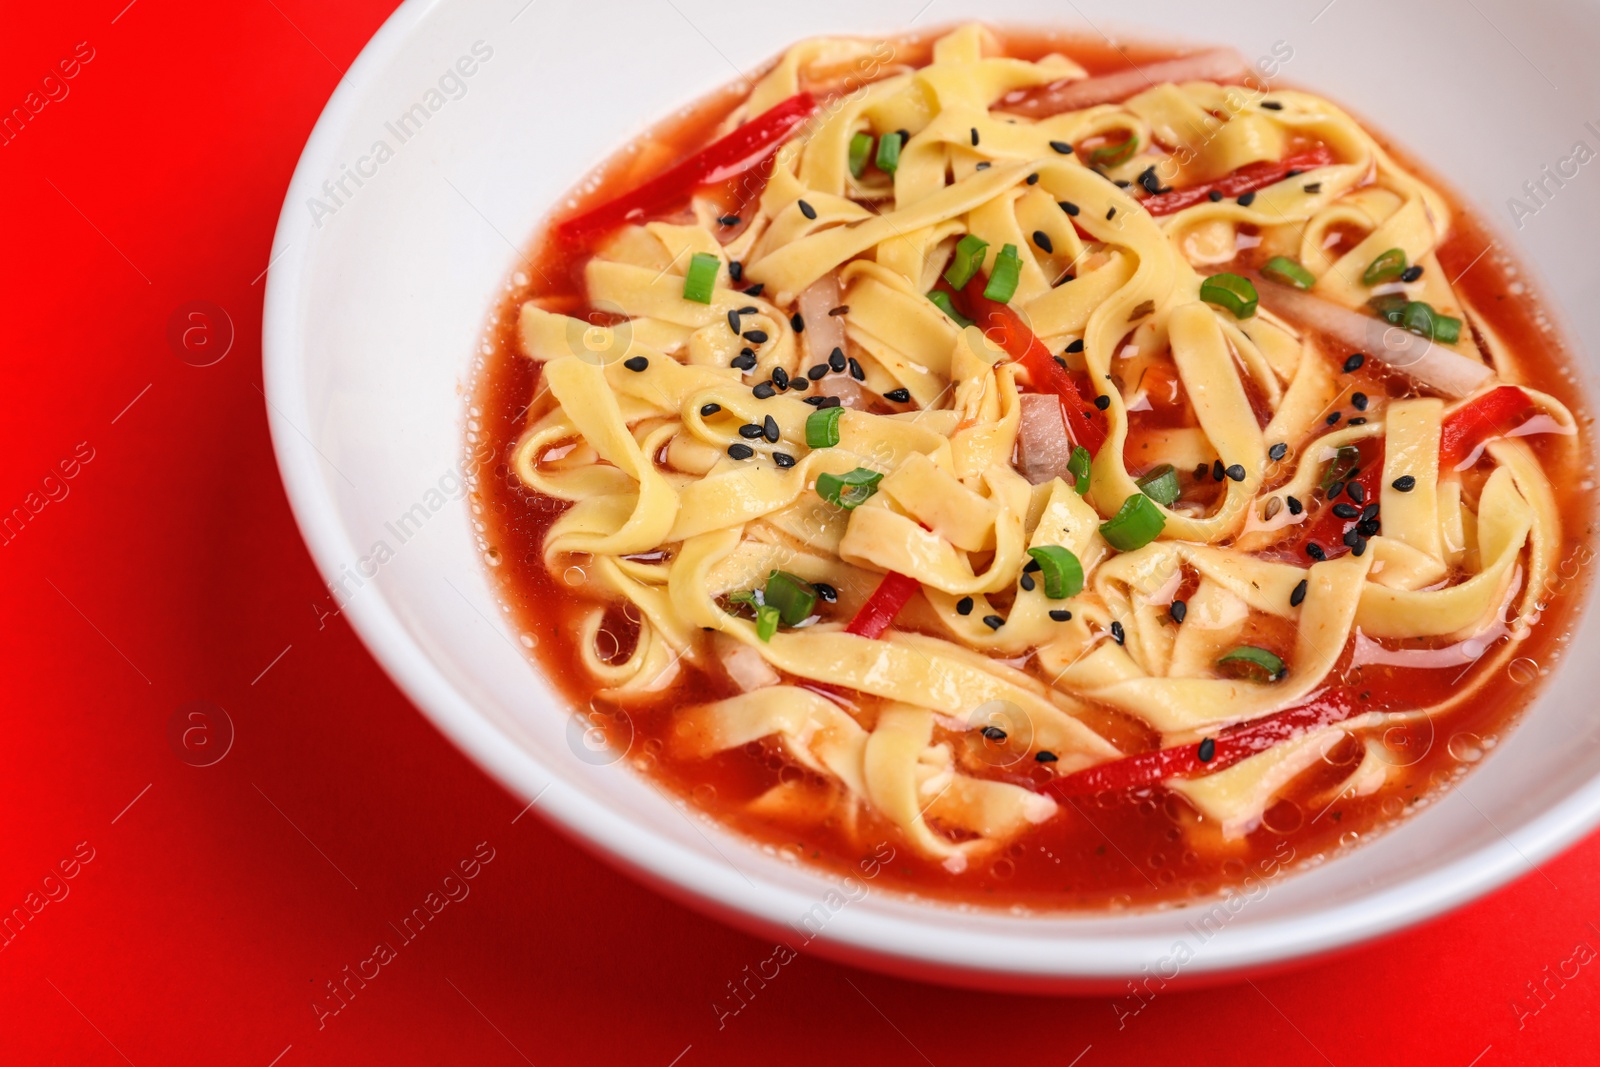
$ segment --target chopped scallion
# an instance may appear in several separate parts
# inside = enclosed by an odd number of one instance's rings
[[[1220,273],[1206,278],[1200,288],[1200,300],[1227,309],[1238,319],[1251,318],[1256,312],[1260,297],[1250,280],[1239,275],[1230,273]]]
[[[1267,261],[1261,268],[1261,273],[1271,280],[1302,290],[1310,290],[1317,280],[1312,273],[1295,260],[1284,256],[1275,256]]]
[[[1175,468],[1169,464],[1163,464],[1154,469],[1135,482],[1144,494],[1163,506],[1170,506],[1180,497],[1181,490]]]
[[[1269,681],[1277,681],[1285,672],[1285,665],[1282,659],[1269,651],[1253,646],[1242,646],[1226,654],[1218,660],[1218,665],[1236,663],[1252,667],[1262,672]]]
[[[1014,296],[1020,280],[1021,261],[1016,245],[1006,244],[997,256],[983,294],[985,298],[1001,303],[1008,303]]]
[[[834,447],[840,443],[839,422],[844,409],[840,407],[830,407],[813,411],[808,415],[805,428],[807,445],[812,448]]]
[[[988,247],[988,243],[968,233],[963,236],[956,247],[952,261],[943,276],[946,282],[954,289],[961,290],[982,267]]]
[[[1133,157],[1139,146],[1139,137],[1135,134],[1131,134],[1126,140],[1117,144],[1103,145],[1093,150],[1090,156],[1091,166],[1116,166]]]
[[[902,147],[902,137],[897,133],[885,134],[879,138],[875,162],[880,170],[892,175],[897,171]]]
[[[1084,583],[1084,573],[1080,562],[1074,553],[1064,547],[1049,545],[1029,549],[1028,553],[1039,565],[1039,573],[1047,599],[1058,600],[1075,596],[1082,590]]]
[[[769,576],[764,593],[764,604],[776,608],[782,622],[789,626],[796,626],[812,615],[818,598],[816,588],[799,577],[781,570],[773,570]]]
[[[1326,492],[1336,483],[1347,480],[1361,458],[1357,447],[1346,445],[1338,448],[1334,459],[1325,471],[1319,484],[1319,488]]]
[[[1068,471],[1074,478],[1073,486],[1078,495],[1083,496],[1089,491],[1092,465],[1092,457],[1088,450],[1081,445],[1074,447],[1067,464]]]
[[[927,294],[929,300],[960,327],[964,328],[973,324],[973,320],[968,319],[955,308],[949,294],[941,290],[934,290]]]
[[[764,642],[769,642],[777,631],[781,616],[778,607],[770,605],[761,605],[757,610],[756,630],[758,638]]]
[[[684,282],[683,297],[688,300],[708,305],[712,302],[716,281],[721,268],[721,261],[715,254],[700,252],[694,254],[691,258]]]
[[[1362,281],[1369,286],[1375,286],[1398,279],[1408,266],[1406,253],[1401,248],[1392,248],[1382,253],[1369,264],[1363,274]]]
[[[1368,302],[1368,306],[1383,319],[1391,325],[1400,325],[1402,317],[1409,302],[1404,295],[1394,293],[1372,298]]]
[[[864,173],[867,163],[871,157],[874,140],[870,134],[865,132],[858,132],[852,137],[849,147],[849,167],[853,176],[859,179]]]
[[[1099,527],[1100,532],[1107,542],[1119,551],[1130,552],[1141,548],[1155,540],[1164,528],[1165,518],[1155,503],[1141,492],[1129,496],[1115,515]]]
[[[859,467],[843,475],[824,473],[817,476],[815,489],[824,499],[847,510],[853,510],[872,496],[884,475],[868,469]]]

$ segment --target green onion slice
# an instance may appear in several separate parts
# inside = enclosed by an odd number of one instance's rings
[[[862,177],[872,152],[873,144],[873,137],[865,132],[858,132],[852,137],[849,147],[849,167],[853,176],[858,179]]]
[[[1128,552],[1141,548],[1155,540],[1164,528],[1165,518],[1157,505],[1147,496],[1141,492],[1129,496],[1115,515],[1099,527],[1100,532],[1107,542],[1119,551]]]
[[[1202,283],[1199,293],[1201,300],[1228,310],[1238,319],[1245,319],[1253,316],[1256,312],[1259,301],[1257,290],[1249,280],[1239,275],[1230,273],[1221,273],[1208,278]]]
[[[1398,324],[1408,331],[1444,344],[1454,344],[1459,340],[1463,323],[1459,318],[1441,315],[1429,303],[1417,301],[1407,303],[1400,314]]]
[[[1125,162],[1133,156],[1139,147],[1139,137],[1133,133],[1126,141],[1113,145],[1104,145],[1093,150],[1090,156],[1090,163],[1095,166],[1115,166]]]
[[[1274,256],[1261,267],[1261,273],[1270,280],[1302,290],[1310,290],[1314,285],[1317,279],[1312,273],[1294,259],[1283,256]]]
[[[967,318],[954,307],[949,294],[941,290],[934,290],[927,294],[929,300],[933,303],[947,316],[963,329],[968,326],[973,325],[973,320]]]
[[[1391,325],[1400,325],[1404,313],[1410,302],[1401,294],[1387,294],[1368,300],[1368,306],[1380,317]]]
[[[960,241],[956,247],[953,260],[943,276],[953,289],[961,290],[982,267],[988,247],[988,243],[968,233]]]
[[[1338,448],[1334,459],[1325,471],[1319,484],[1320,490],[1327,491],[1335,482],[1347,480],[1360,460],[1360,451],[1354,446],[1346,445]]]
[[[1171,464],[1162,464],[1137,480],[1136,484],[1144,494],[1163,506],[1170,506],[1180,497],[1181,490],[1176,470]]]
[[[902,147],[902,137],[897,133],[891,133],[880,136],[875,160],[879,169],[888,174],[893,174],[897,171]]]
[[[784,625],[795,626],[812,615],[818,598],[815,588],[797,576],[781,570],[773,570],[768,578],[764,593],[764,604],[777,610]]]
[[[748,590],[740,590],[729,594],[728,599],[732,604],[744,605],[754,608],[759,608],[763,601],[760,593]]]
[[[1456,317],[1440,315],[1436,313],[1433,324],[1433,340],[1443,344],[1454,344],[1459,341],[1463,325],[1462,320]]]
[[[683,297],[688,300],[709,305],[712,301],[716,281],[721,268],[721,261],[715,254],[700,252],[694,254],[690,261],[683,288]]]
[[[1242,646],[1226,654],[1217,661],[1219,665],[1233,663],[1240,663],[1257,669],[1264,673],[1268,681],[1277,681],[1285,672],[1285,663],[1280,657],[1266,650],[1252,646]]]
[[[1015,294],[1020,280],[1021,261],[1016,245],[1006,244],[997,256],[983,294],[985,298],[1001,303],[1009,303]]]
[[[1368,265],[1363,274],[1363,282],[1370,287],[1396,280],[1409,267],[1405,251],[1398,248],[1391,248],[1381,254]]]
[[[839,444],[840,440],[839,422],[843,411],[843,407],[832,407],[813,411],[807,418],[805,430],[807,446],[811,448],[833,447]]]
[[[756,630],[758,638],[764,642],[768,642],[777,631],[780,619],[780,610],[774,605],[762,605],[757,610]]]
[[[1081,496],[1085,495],[1089,490],[1092,465],[1092,457],[1086,448],[1082,446],[1075,446],[1069,458],[1067,465],[1068,472],[1072,475],[1074,480],[1073,485],[1076,492]]]
[[[1084,583],[1084,573],[1080,562],[1074,553],[1064,547],[1051,545],[1027,549],[1028,553],[1039,565],[1043,588],[1046,597],[1054,601],[1075,596],[1082,591]]]
[[[872,496],[884,475],[878,472],[859,467],[844,475],[820,474],[816,480],[816,490],[823,498],[847,510],[853,510]]]

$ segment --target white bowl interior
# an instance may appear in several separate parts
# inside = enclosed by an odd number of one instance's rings
[[[1521,189],[1583,142],[1600,150],[1600,126],[1586,126],[1582,102],[1600,99],[1600,8],[1520,5],[1506,0],[1382,5],[1383,33],[1375,38],[1372,0],[1337,0],[1313,20],[1314,6],[1235,0],[1223,21],[1210,6],[1152,0],[1133,12],[1108,0],[868,5],[831,0],[779,7],[687,0],[661,5],[409,1],[396,13],[351,70],[312,136],[285,204],[270,272],[265,355],[273,434],[294,508],[319,565],[371,650],[446,733],[539,810],[657,884],[751,927],[797,926],[833,888],[829,880],[727,834],[668,799],[621,763],[598,763],[576,737],[568,714],[530,664],[493,595],[477,552],[460,480],[470,367],[490,310],[538,220],[593,166],[633,134],[808,34],[931,29],[970,16],[1006,23],[1237,45],[1251,57],[1291,47],[1282,77],[1325,93],[1381,126],[1479,205],[1544,280],[1542,289],[1585,354],[1600,343],[1600,164],[1590,164],[1538,206]],[[879,891],[832,909],[811,948],[905,972],[1010,988],[1089,988],[1190,947],[1185,977],[1213,976],[1331,949],[1428,916],[1520,873],[1591,826],[1600,814],[1600,718],[1587,712],[1600,680],[1600,658],[1567,656],[1534,712],[1459,789],[1382,839],[1308,872],[1277,880],[1203,940],[1192,931],[1193,910],[1073,917],[1027,917],[936,908]],[[1539,209],[1514,229],[1506,202],[1515,195]],[[404,132],[397,122],[419,103],[428,117]],[[1585,614],[1578,647],[1595,635]]]

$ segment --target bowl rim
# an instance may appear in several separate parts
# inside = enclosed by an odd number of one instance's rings
[[[568,836],[675,899],[748,929],[794,932],[787,922],[816,899],[771,882],[757,886],[732,869],[641,828],[576,790],[561,788],[562,776],[510,740],[454,686],[402,624],[379,586],[342,606],[352,628],[387,674],[440,731],[506,788]],[[326,583],[356,552],[312,443],[296,427],[310,424],[302,336],[308,266],[315,241],[308,214],[296,207],[319,187],[318,176],[338,168],[337,146],[365,96],[435,8],[439,0],[404,0],[367,42],[331,95],[301,151],[280,212],[266,278],[262,341],[265,414],[289,505],[317,569]],[[1268,919],[1233,928],[1185,967],[1185,980],[1283,966],[1350,947],[1441,915],[1524,874],[1600,825],[1599,774],[1518,828],[1441,867],[1374,893],[1367,893],[1307,916]],[[943,906],[918,904],[912,913],[862,915],[845,908],[806,947],[820,954],[943,981],[991,988],[1010,979],[1025,986],[1120,980],[1171,948],[1172,934],[1095,936],[1088,928],[1101,913],[1039,914],[1038,919],[1083,921],[1086,929],[1029,937],[1026,918],[1012,931],[934,929],[928,921],[944,913]]]

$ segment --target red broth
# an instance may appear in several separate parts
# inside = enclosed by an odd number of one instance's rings
[[[1573,611],[1587,579],[1593,525],[1588,443],[1555,436],[1529,437],[1559,495],[1564,527],[1557,577],[1539,598],[1546,608],[1516,659],[1483,682],[1482,697],[1439,718],[1389,730],[1382,741],[1396,770],[1381,791],[1363,798],[1337,797],[1334,792],[1363,753],[1360,742],[1348,738],[1297,780],[1246,838],[1228,843],[1174,794],[1157,788],[1065,802],[1058,816],[956,876],[899,844],[898,831],[886,824],[857,827],[853,835],[832,821],[795,826],[756,817],[743,805],[781,781],[810,785],[823,800],[829,787],[762,742],[693,762],[674,759],[668,743],[674,707],[734,695],[721,675],[695,673],[657,706],[613,707],[593,698],[597,687],[581,668],[574,637],[585,605],[580,564],[552,577],[542,566],[544,533],[566,505],[522,487],[507,464],[539,388],[539,366],[517,353],[517,309],[526,301],[580,317],[589,310],[582,277],[588,251],[565,248],[542,233],[532,243],[492,321],[474,384],[471,450],[490,459],[473,465],[473,491],[486,558],[524,645],[587,726],[603,730],[614,753],[664,788],[737,831],[799,859],[848,874],[881,857],[879,841],[896,847],[879,880],[909,893],[954,902],[1047,910],[1118,908],[1190,900],[1353,846],[1424,806],[1489,752],[1513,725],[1564,650]],[[1530,367],[1530,383],[1556,396],[1590,426],[1568,353],[1515,264],[1491,248],[1495,238],[1481,219],[1457,200],[1455,225],[1437,257],[1458,288]],[[580,207],[604,202],[652,177],[704,145],[741,97],[725,89],[657,127],[601,167],[573,200]],[[1338,670],[1372,707],[1416,708],[1440,702],[1468,681],[1462,668],[1351,667],[1349,647]],[[1009,54],[1028,59],[1062,51],[1096,74],[1176,54],[1160,48],[1095,42],[1058,34],[1002,34]],[[1148,747],[1150,732],[1108,710],[1105,723],[1122,743]],[[925,63],[934,33],[894,43],[899,61]],[[614,609],[606,625],[624,654],[638,630],[624,612]],[[1353,386],[1374,395],[1405,395],[1406,382],[1369,375]],[[1294,638],[1264,621],[1252,642],[1286,651]],[[753,193],[730,182],[722,197],[733,211]],[[1049,774],[1027,762],[1010,780]],[[1450,189],[1396,153],[1407,166],[1447,193]],[[583,749],[590,763],[612,758]],[[1182,472],[1186,492],[1195,482],[1193,472]],[[1152,414],[1148,426],[1169,422]]]

